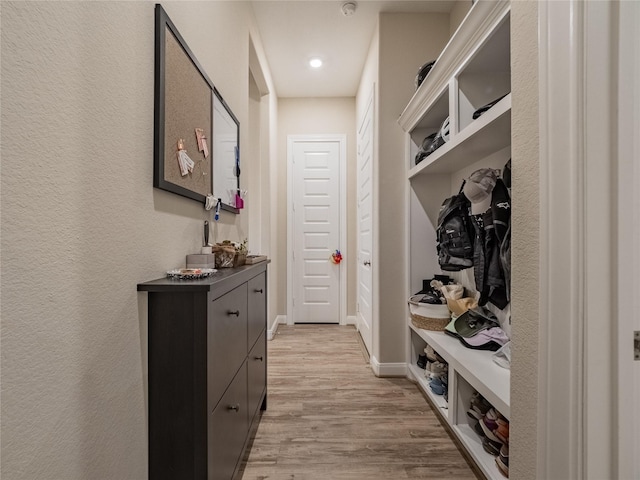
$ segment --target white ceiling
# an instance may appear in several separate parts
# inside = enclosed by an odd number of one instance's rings
[[[340,1],[326,0],[295,0],[283,1],[257,0],[252,2],[263,45],[278,97],[330,97],[355,96],[379,12],[449,12],[455,1],[449,0],[404,1],[396,0],[377,1],[369,0],[356,1],[357,7],[355,14],[347,17],[342,14],[341,7],[347,0]],[[312,69],[308,62],[313,57],[320,57],[325,64],[319,69]]]

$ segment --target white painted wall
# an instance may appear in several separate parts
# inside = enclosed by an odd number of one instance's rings
[[[1,181],[2,403],[2,476],[8,479],[141,479],[147,477],[147,341],[146,294],[136,292],[136,283],[162,276],[166,270],[184,264],[184,255],[199,250],[203,219],[210,218],[199,203],[153,188],[154,2],[2,2],[2,176]],[[162,2],[169,15],[244,127],[248,117],[248,42],[253,20],[249,6],[243,2]],[[238,216],[224,213],[214,231],[215,239],[246,237],[250,226],[245,212]],[[241,133],[241,151],[247,151],[247,129]]]
[[[278,197],[277,201],[279,234],[276,244],[278,255],[278,269],[283,272],[281,287],[278,291],[278,312],[286,315],[286,289],[287,235],[287,136],[309,134],[347,134],[347,252],[351,252],[344,257],[347,267],[347,316],[355,316],[356,290],[356,200],[356,185],[355,181],[356,165],[356,142],[355,97],[340,97],[338,98],[280,98],[278,104],[278,169],[279,173],[277,187]]]

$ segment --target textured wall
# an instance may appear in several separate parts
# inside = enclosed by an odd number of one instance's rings
[[[538,352],[539,334],[538,330],[539,300],[539,194],[538,69],[538,5],[535,0],[513,2],[511,18],[512,104],[512,190],[513,199],[512,222],[512,321],[511,412],[510,478],[527,479],[537,479],[537,397],[538,371]]]
[[[2,180],[1,199],[2,383],[1,387],[2,477],[8,479],[141,479],[147,477],[146,295],[136,292],[136,283],[161,276],[168,269],[184,264],[184,255],[199,249],[205,212],[199,203],[152,188],[153,160],[153,108],[154,2],[8,2],[2,1]],[[162,4],[244,126],[248,115],[248,48],[250,12],[245,2],[172,2]],[[246,217],[226,214],[216,229],[217,239],[246,237],[248,227]]]
[[[347,223],[347,255],[345,259],[347,267],[347,315],[355,316],[356,288],[356,176],[356,146],[355,97],[342,97],[340,98],[281,98],[278,103],[278,122],[279,168],[280,174],[278,180],[278,222],[280,235],[277,244],[279,262],[278,267],[286,276],[287,266],[287,204],[287,135],[346,134],[347,138]],[[285,282],[279,290],[278,307],[280,312],[285,313],[287,295]]]

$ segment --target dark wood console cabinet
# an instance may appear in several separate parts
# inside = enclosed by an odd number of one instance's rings
[[[220,270],[210,278],[199,280],[171,280],[165,278],[138,284],[138,291],[148,291],[149,475],[150,479],[190,479],[229,480],[238,474],[247,445],[266,405],[266,308],[267,288],[266,275],[267,261],[259,264]]]

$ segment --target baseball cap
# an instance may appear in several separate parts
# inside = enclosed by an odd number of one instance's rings
[[[459,336],[467,338],[475,336],[482,331],[490,328],[499,326],[499,323],[495,315],[489,311],[480,306],[469,310],[457,318],[455,322],[455,331]]]
[[[495,170],[490,168],[482,168],[473,172],[469,177],[465,183],[463,190],[464,195],[471,203],[471,213],[474,215],[482,214],[490,208],[491,202],[491,195],[497,180],[497,175]]]
[[[481,331],[471,337],[459,337],[459,339],[466,347],[474,349],[496,351],[509,341],[509,339],[504,331],[499,327],[492,327]]]

